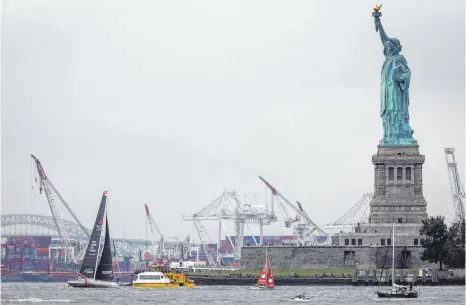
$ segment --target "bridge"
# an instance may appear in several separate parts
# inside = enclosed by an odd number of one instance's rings
[[[59,237],[53,217],[49,216],[32,214],[7,214],[5,215],[1,215],[1,228],[2,226],[1,236],[4,237],[20,235],[35,236],[51,236],[59,239]],[[112,238],[115,244],[116,250],[119,255],[139,258],[140,250],[146,250],[148,245],[151,246],[151,242],[143,239]],[[69,238],[86,243],[88,242],[88,239],[82,231],[81,227],[76,223],[68,220],[62,220],[68,233]],[[89,234],[92,231],[86,228]]]

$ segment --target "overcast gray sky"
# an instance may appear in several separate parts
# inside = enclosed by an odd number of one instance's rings
[[[31,152],[40,159],[49,177],[86,226],[92,226],[102,191],[109,190],[109,218],[113,236],[145,237],[144,203],[148,203],[160,228],[167,237],[194,234],[193,224],[184,222],[181,216],[195,213],[220,195],[224,188],[233,188],[242,193],[255,194],[262,204],[269,200],[267,189],[256,176],[263,175],[292,201],[299,200],[315,222],[322,226],[341,216],[359,200],[363,193],[373,191],[373,167],[371,159],[382,136],[379,94],[380,70],[384,59],[380,40],[371,15],[374,1],[152,1],[40,1],[4,0],[2,22],[2,213],[27,213],[50,214],[45,197],[31,188]],[[382,22],[389,36],[399,38],[412,73],[410,96],[411,124],[426,160],[424,167],[424,191],[430,215],[442,214],[451,220],[453,211],[443,147],[454,146],[464,182],[465,132],[465,34],[464,1],[398,1],[384,2]],[[269,234],[280,234],[276,226],[265,230]]]

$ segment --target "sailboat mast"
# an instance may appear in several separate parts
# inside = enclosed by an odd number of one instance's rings
[[[393,234],[392,243],[392,285],[394,285],[396,281],[395,280],[395,229],[394,231],[395,226],[393,222],[393,226],[392,230]]]
[[[266,258],[265,256],[267,268],[266,271],[267,269],[266,273],[267,272],[266,274],[268,274],[269,267],[268,262],[268,261],[267,246],[266,244],[266,256],[265,254]]]

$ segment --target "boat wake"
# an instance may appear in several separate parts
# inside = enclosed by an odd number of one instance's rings
[[[60,299],[62,300],[56,299],[58,300],[52,299],[44,299],[32,298],[29,298],[25,299],[3,299],[0,301],[5,302],[29,302],[33,303],[40,302],[60,302],[62,303],[67,302],[71,302],[71,300],[65,299]]]

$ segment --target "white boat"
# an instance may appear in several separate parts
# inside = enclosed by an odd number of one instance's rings
[[[291,299],[294,301],[303,302],[310,302],[310,298],[308,297],[303,297],[305,298],[301,297],[296,297]]]
[[[119,286],[119,284],[115,282],[96,280],[91,279],[83,278],[82,277],[75,280],[73,280],[68,282],[69,286],[73,287],[74,288],[114,288]]]
[[[131,286],[136,287],[179,287],[178,283],[165,276],[162,272],[154,271],[148,271],[146,272],[142,272],[138,274],[134,275],[133,280],[132,278]]]
[[[79,273],[79,278],[68,282],[68,286],[76,288],[112,288],[120,286],[117,282],[113,282],[113,270],[110,237],[107,213],[107,194],[106,190],[103,194],[90,240],[86,250],[81,268]],[[102,231],[104,223],[105,219],[105,233],[104,246],[99,261],[99,254],[101,245]]]
[[[309,302],[310,300],[310,298],[306,296],[304,292],[303,293],[292,298],[290,298],[294,301]]]

